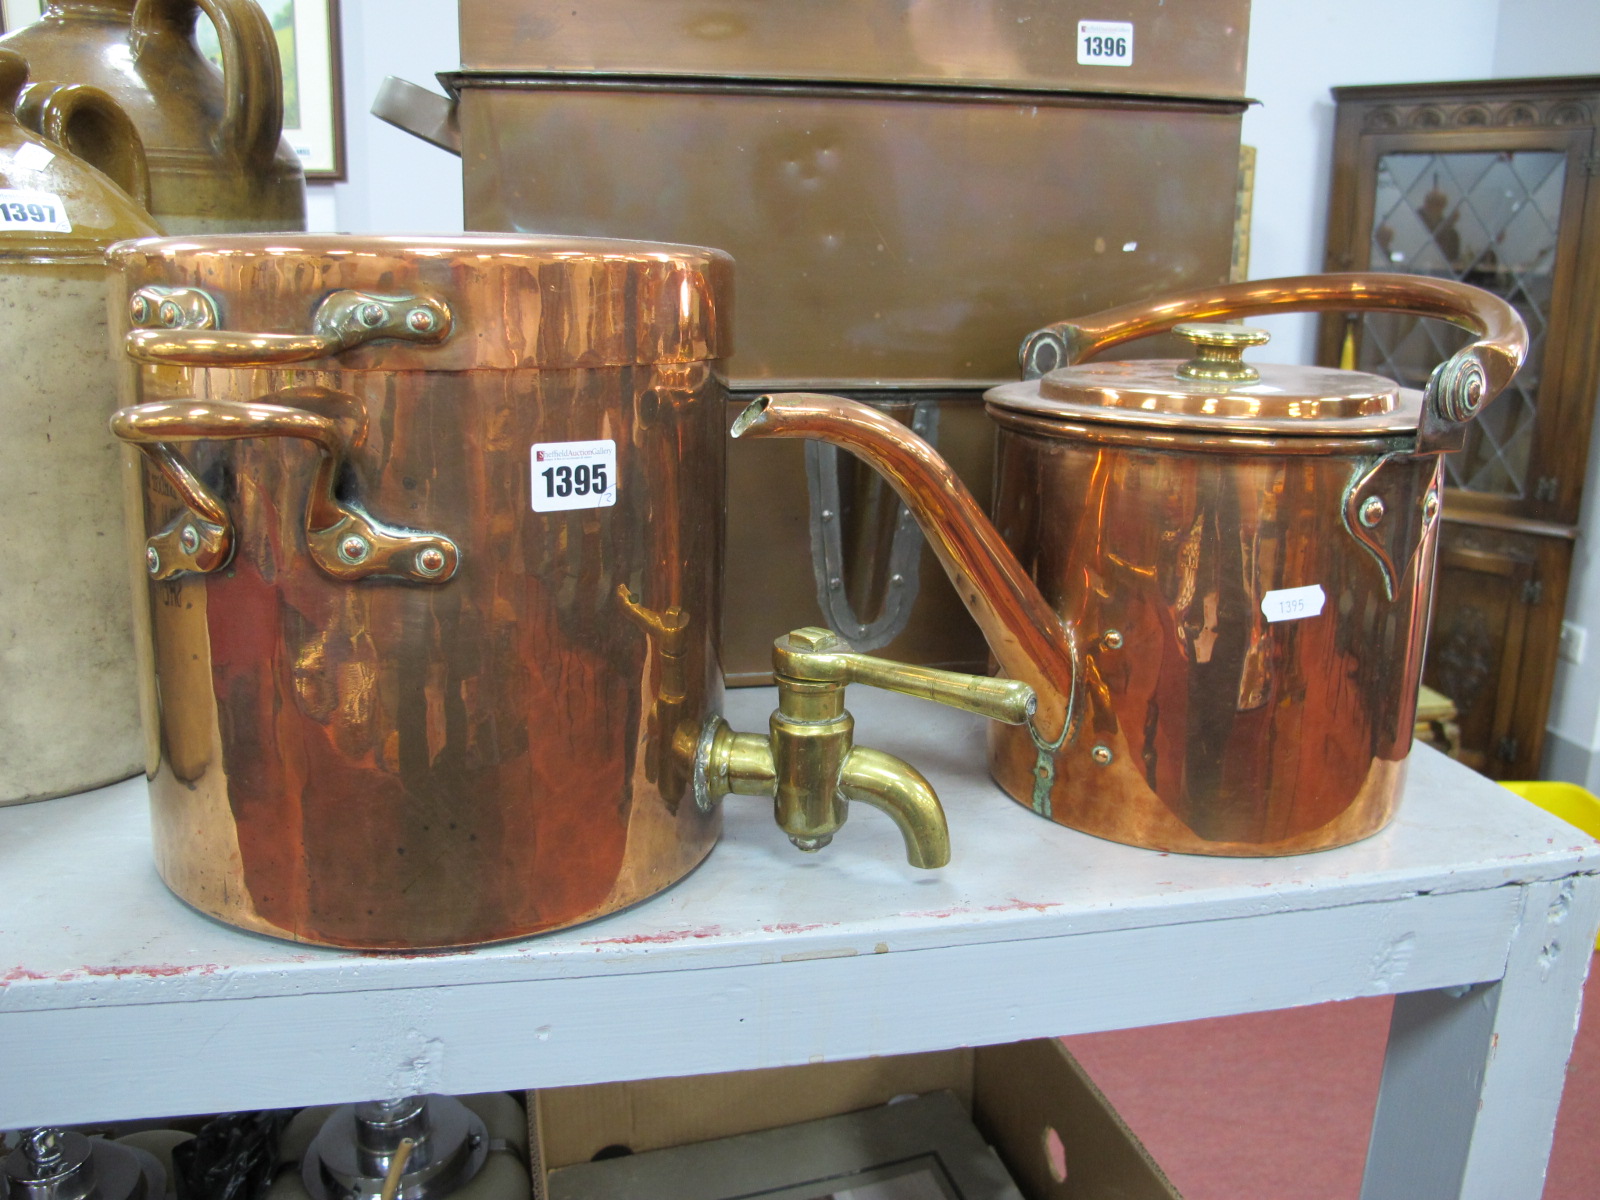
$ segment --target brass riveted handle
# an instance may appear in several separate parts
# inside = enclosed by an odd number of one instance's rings
[[[1355,272],[1293,277],[1197,288],[1047,326],[1026,337],[1019,352],[1024,376],[1033,379],[1061,366],[1076,364],[1114,346],[1167,330],[1182,322],[1207,321],[1283,312],[1382,311],[1437,318],[1469,330],[1478,338],[1439,366],[1428,382],[1417,448],[1421,453],[1459,448],[1465,427],[1511,380],[1527,354],[1528,336],[1524,323],[1511,304],[1486,291],[1457,281],[1381,272]]]
[[[297,334],[221,330],[216,302],[201,289],[148,286],[134,291],[128,308],[135,328],[127,335],[126,349],[131,358],[152,364],[203,367],[266,367],[322,358],[380,339],[397,339],[426,344],[439,343],[450,335],[453,315],[443,300],[423,295],[383,296],[352,290],[336,291],[325,298],[314,312],[309,333]]]
[[[826,629],[805,627],[775,641],[773,660],[780,701],[765,736],[735,732],[719,717],[710,717],[694,747],[680,746],[680,752],[693,752],[696,801],[707,810],[727,794],[772,796],[775,820],[800,850],[815,851],[827,845],[846,820],[850,800],[880,808],[897,823],[912,865],[929,869],[947,864],[950,852],[948,825],[940,802],[929,783],[914,767],[895,757],[853,743],[854,720],[844,706],[844,688],[854,681],[942,703],[1010,724],[1023,724],[1035,713],[1033,690],[1019,681],[988,678],[901,664],[850,651],[846,641]]]
[[[152,402],[119,409],[111,418],[112,433],[142,450],[178,493],[187,508],[146,544],[147,569],[153,578],[166,579],[184,572],[210,573],[225,566],[233,555],[234,527],[224,505],[190,469],[169,443],[265,437],[291,437],[312,441],[322,453],[306,504],[305,528],[308,551],[314,563],[331,577],[348,582],[381,575],[419,583],[443,583],[456,573],[460,556],[456,544],[445,535],[395,528],[379,522],[357,504],[336,495],[348,452],[334,421],[316,413],[274,402],[285,398],[313,402],[331,397],[325,389],[308,388],[279,393],[268,399],[247,403],[191,400]]]

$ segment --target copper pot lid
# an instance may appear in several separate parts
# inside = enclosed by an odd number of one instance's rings
[[[1187,323],[1172,330],[1197,346],[1194,358],[1095,362],[1057,368],[1036,381],[1002,385],[985,394],[992,405],[1037,416],[1199,432],[1364,437],[1415,432],[1421,414],[1421,392],[1400,389],[1394,382],[1363,372],[1313,366],[1245,363],[1243,350],[1268,342],[1266,330],[1231,324]]]

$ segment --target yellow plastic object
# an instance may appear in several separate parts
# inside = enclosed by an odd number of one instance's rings
[[[1530,782],[1503,782],[1503,786],[1548,812],[1566,821],[1592,837],[1600,840],[1600,798],[1579,785],[1563,782],[1534,781]],[[1600,938],[1596,938],[1596,948],[1600,951]]]

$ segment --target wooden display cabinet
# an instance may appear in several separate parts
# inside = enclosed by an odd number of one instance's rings
[[[1471,427],[1464,450],[1446,459],[1446,493],[1436,606],[1424,678],[1460,709],[1462,759],[1495,778],[1534,778],[1538,772],[1569,578],[1600,365],[1600,76],[1335,88],[1337,118],[1325,269],[1395,271],[1461,280],[1502,295],[1522,313],[1530,332],[1529,359],[1509,388]],[[1435,321],[1391,315],[1332,315],[1322,320],[1318,355],[1323,363],[1345,362],[1420,389],[1434,365],[1465,343],[1467,335]]]

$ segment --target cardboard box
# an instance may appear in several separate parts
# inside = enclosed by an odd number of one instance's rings
[[[545,1200],[544,1171],[581,1162],[620,1147],[638,1152],[762,1130],[880,1105],[896,1096],[946,1090],[957,1096],[1029,1200],[1182,1200],[1177,1192],[1093,1082],[1056,1039],[1041,1039],[1013,1044],[765,1070],[539,1090],[529,1093],[530,1151],[535,1200]]]

